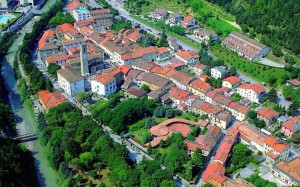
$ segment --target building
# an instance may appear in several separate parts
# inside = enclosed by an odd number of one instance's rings
[[[205,96],[208,92],[212,91],[212,88],[210,84],[205,82],[200,79],[195,79],[197,80],[194,80],[188,84],[187,88],[188,88],[187,90],[198,96],[203,100],[204,100]]]
[[[278,118],[280,114],[275,110],[271,108],[267,107],[265,107],[261,109],[257,112],[257,117],[262,120],[265,121],[266,125],[270,125],[275,123],[277,122],[277,118]]]
[[[211,76],[215,78],[216,79],[223,79],[228,76],[229,73],[226,67],[222,66],[218,66],[218,67],[211,68]]]
[[[204,29],[199,29],[201,30],[196,30],[195,29],[194,34],[196,38],[197,39],[202,42],[205,41],[203,42],[208,42],[209,40],[213,41],[217,41],[218,39],[218,35],[213,31],[208,31]]]
[[[117,88],[116,83],[116,78],[107,73],[103,73],[91,79],[91,89],[93,93],[97,93],[99,95],[107,97],[112,94],[116,92]]]
[[[201,56],[197,54],[196,51],[189,51],[185,50],[187,51],[180,51],[175,53],[175,58],[176,58],[182,62],[186,64],[194,63],[199,61],[200,57]]]
[[[286,83],[288,85],[290,85],[294,87],[295,89],[300,87],[300,81],[297,79],[293,79],[291,80],[287,80]]]
[[[145,73],[145,75],[143,76],[141,85],[148,85],[151,90],[155,90],[165,86],[171,83],[171,81],[165,78],[158,75],[157,75],[150,73]]]
[[[67,60],[73,58],[71,57],[75,58],[73,56],[65,54],[57,54],[59,55],[54,55],[46,57],[45,59],[45,63],[47,68],[50,63],[54,63],[59,66],[60,66],[67,61]]]
[[[236,120],[241,121],[243,121],[247,116],[248,111],[250,111],[250,107],[248,107],[238,102],[236,102],[232,101],[234,102],[230,102],[227,108],[230,112],[231,111]]]
[[[228,37],[223,40],[222,45],[223,45],[232,50],[237,52],[240,56],[243,56],[247,59],[251,61],[255,61],[260,59],[264,57],[270,52],[270,48],[263,44],[262,44],[257,41],[253,39],[251,39],[235,31],[233,31]]]
[[[285,143],[281,141],[276,139],[276,137],[272,136],[268,136],[264,141],[264,153],[266,156],[266,162],[270,164],[273,164],[282,160],[287,160],[289,155],[289,146]]]
[[[298,157],[295,158],[289,162],[285,161],[281,161],[273,165],[272,172],[273,176],[274,176],[284,182],[286,185],[291,186],[296,186],[300,185],[300,158]]]
[[[296,116],[291,118],[290,119],[282,124],[281,133],[282,133],[286,136],[290,138],[291,138],[292,134],[295,133],[299,133],[300,131],[300,117]]]
[[[165,20],[167,17],[168,16],[168,12],[166,10],[159,8],[154,9],[156,10],[152,10],[154,11],[150,13],[150,17],[151,17],[158,20]]]
[[[255,187],[254,185],[242,178],[238,178],[234,180],[228,178],[222,185],[222,187]]]
[[[170,16],[170,22],[174,23],[175,24],[176,24],[182,21],[183,20],[183,16],[179,13],[171,13]]]
[[[226,87],[232,89],[233,89],[240,85],[241,81],[238,77],[234,76],[232,76],[225,78],[222,82],[222,87]]]
[[[38,59],[44,62],[44,59],[48,56],[55,55],[60,53],[60,47],[57,45],[60,45],[56,42],[55,38],[56,36],[54,31],[52,30],[48,30],[44,32],[41,38],[38,43]]]
[[[0,12],[4,13],[9,12],[18,4],[18,1],[14,0],[0,0]]]
[[[132,87],[128,89],[124,91],[126,92],[124,94],[126,98],[139,98],[147,95],[147,91],[143,90],[142,90],[139,88],[135,86]]]
[[[246,83],[239,86],[238,86],[236,90],[239,95],[248,99],[252,102],[254,102],[259,103],[259,102],[266,94],[265,88],[261,85],[257,84],[250,84]]]
[[[193,66],[193,72],[197,75],[195,76],[199,76],[205,73],[208,73],[210,71],[210,67],[203,64],[197,63]]]
[[[49,110],[49,109],[62,103],[67,102],[66,98],[59,92],[49,92],[49,90],[43,90],[38,92],[39,99],[42,106],[45,110],[47,113]]]
[[[84,78],[80,73],[80,71],[77,71],[71,67],[67,68],[63,68],[58,70],[57,72],[58,84],[68,95],[72,97],[76,96],[79,92],[84,92],[85,90]]]
[[[80,21],[89,19],[91,16],[90,11],[84,6],[79,6],[75,8],[74,8],[72,12],[73,17],[76,21]]]
[[[189,15],[185,17],[184,17],[183,21],[181,23],[182,26],[186,28],[192,27],[196,25],[196,20],[193,16]]]
[[[74,39],[82,37],[82,36],[78,30],[76,29],[75,28],[72,24],[68,23],[63,23],[65,24],[59,25],[56,27],[56,32],[59,37],[62,37],[68,40],[74,40]]]

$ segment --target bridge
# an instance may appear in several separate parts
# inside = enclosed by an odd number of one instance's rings
[[[43,12],[40,10],[32,10],[31,13],[33,13],[35,15],[41,15]]]
[[[15,140],[17,140],[21,142],[25,142],[32,141],[37,139],[36,133],[28,133],[26,134],[20,135],[16,137],[12,138]]]

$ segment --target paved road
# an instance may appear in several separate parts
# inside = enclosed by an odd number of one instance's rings
[[[258,62],[260,63],[268,66],[280,68],[284,68],[285,65],[283,64],[278,63],[271,60],[267,58],[263,58]]]

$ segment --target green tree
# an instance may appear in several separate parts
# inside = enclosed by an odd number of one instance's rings
[[[61,68],[59,66],[54,63],[50,63],[47,68],[48,73],[51,75],[55,77],[57,77],[57,71]]]
[[[293,133],[291,137],[291,141],[293,141],[295,143],[300,143],[300,134],[298,133]]]
[[[298,108],[299,108],[299,104],[295,102],[292,102],[292,103],[289,107],[287,111],[287,114],[291,116],[296,116]]]
[[[149,92],[151,91],[149,86],[145,84],[143,84],[141,88],[143,90]]]
[[[274,102],[275,103],[278,97],[277,94],[277,92],[273,87],[267,94],[264,99],[265,101],[269,100],[267,101]]]
[[[175,113],[174,109],[171,108],[171,109],[166,110],[166,117],[170,119],[171,118],[175,117]]]
[[[165,110],[163,106],[159,106],[157,107],[156,107],[154,111],[154,115],[159,118],[161,118],[165,116]]]
[[[233,66],[232,65],[229,69],[230,76],[231,75],[235,75],[237,72],[236,68]]]
[[[283,54],[280,48],[276,46],[275,45],[272,49],[273,54],[278,57],[284,56],[283,55]]]
[[[86,92],[79,92],[77,96],[76,97],[76,98],[79,102],[88,101],[90,98],[89,94]]]
[[[151,117],[149,117],[146,119],[146,123],[145,126],[150,129],[152,127],[156,125],[157,123],[155,119]]]

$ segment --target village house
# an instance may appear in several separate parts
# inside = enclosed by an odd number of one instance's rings
[[[172,103],[172,100],[170,99],[170,95],[169,93],[170,89],[174,87],[175,86],[172,82],[171,84],[168,84],[168,85],[158,89],[152,91],[148,93],[148,99],[156,99],[164,105],[168,105]]]
[[[167,40],[169,45],[172,50],[177,51],[179,50],[179,45],[177,44],[177,40],[175,38],[168,36],[168,39]]]
[[[223,79],[227,77],[229,72],[228,71],[226,67],[222,66],[217,66],[219,67],[215,67],[211,68],[211,77],[214,77],[216,79]]]
[[[187,90],[187,86],[188,86],[190,82],[192,82],[195,78],[188,76],[184,73],[182,72],[176,71],[169,76],[167,74],[167,78],[168,78],[173,81],[174,84],[179,88],[185,90]]]
[[[99,95],[107,97],[112,94],[116,92],[117,88],[116,83],[116,78],[107,73],[103,73],[91,79],[91,89],[93,93],[97,93]]]
[[[152,69],[157,66],[155,63],[142,60],[138,60],[140,61],[136,61],[132,63],[132,68],[146,72],[148,72],[148,74],[151,70]]]
[[[287,121],[282,124],[281,133],[282,133],[286,136],[290,138],[291,138],[292,134],[295,133],[299,133],[300,131],[300,117],[296,116],[295,116],[291,118]]]
[[[109,68],[104,70],[104,73],[108,73],[115,78],[116,78],[116,84],[117,86],[121,86],[125,79],[125,75],[126,76],[132,71],[131,67],[123,65],[124,66],[113,66]]]
[[[87,9],[88,8],[82,5],[80,5],[73,9],[72,14],[71,14],[76,21],[80,21],[88,19],[91,17],[90,11]]]
[[[290,85],[294,87],[295,89],[300,87],[300,81],[297,79],[293,79],[291,80],[287,80],[286,83],[288,85]]]
[[[208,165],[204,172],[202,177],[204,184],[210,184],[215,187],[221,187],[223,183],[227,180],[227,177],[225,175],[225,168],[222,163],[218,162],[213,162],[209,164]]]
[[[257,84],[250,84],[246,83],[237,87],[236,90],[239,95],[248,99],[252,102],[259,103],[259,102],[266,94],[265,88],[261,85]]]
[[[203,41],[207,43],[209,40],[213,41],[217,41],[218,39],[218,35],[213,31],[208,31],[204,29],[198,29],[200,30],[196,30],[195,29],[194,34],[196,38],[197,39],[202,42],[203,42]]]
[[[186,64],[189,64],[194,63],[199,61],[200,57],[201,56],[197,54],[196,51],[190,51],[184,50],[186,51],[180,51],[175,53],[175,58],[176,58]]]
[[[272,168],[272,175],[274,176],[289,186],[296,186],[300,185],[300,158],[298,157],[297,157],[292,160],[288,162],[283,160],[279,162],[274,164]]]
[[[267,107],[265,107],[261,109],[257,112],[257,118],[262,120],[265,121],[266,125],[271,125],[277,122],[277,118],[278,118],[280,114],[275,110],[271,108]]]
[[[160,8],[157,8],[153,10],[154,11],[150,13],[150,17],[152,17],[154,19],[161,20],[165,20],[167,18],[168,14],[169,13],[165,10]]]
[[[182,22],[181,20],[181,25],[186,28],[192,27],[196,25],[196,20],[193,16],[189,15],[185,17],[184,18]]]
[[[71,3],[70,2],[67,6],[67,11],[72,15],[74,9],[81,6],[84,6],[84,4],[83,4],[78,0],[72,0]]]
[[[84,92],[85,90],[84,78],[80,73],[79,71],[72,69],[74,68],[68,67],[70,68],[63,68],[58,70],[57,73],[58,84],[68,95],[72,97],[76,96],[79,92]]]
[[[223,45],[232,50],[237,52],[240,56],[243,56],[247,59],[251,61],[255,61],[260,59],[264,57],[270,52],[270,48],[264,45],[253,39],[251,39],[235,31],[233,31],[230,35],[223,40],[222,45]]]
[[[173,103],[173,106],[177,108],[182,101],[186,98],[191,95],[188,91],[183,90],[177,87],[174,87],[170,89],[170,93],[169,96]]]
[[[226,87],[232,89],[233,89],[240,85],[241,84],[241,80],[237,77],[235,76],[231,76],[226,78],[222,81],[222,87]]]
[[[59,66],[60,66],[68,60],[68,59],[75,58],[75,56],[73,56],[65,54],[57,54],[59,55],[54,55],[46,57],[45,59],[45,63],[47,68],[50,63],[54,63]]]
[[[56,27],[56,33],[58,36],[58,37],[67,39],[68,40],[73,40],[77,38],[81,38],[82,36],[80,32],[76,29],[75,28],[72,24],[68,23],[63,23],[65,24],[59,25]]]
[[[266,156],[266,162],[270,164],[273,164],[282,160],[287,160],[287,159],[289,155],[289,146],[285,143],[281,141],[276,139],[276,137],[272,136],[268,136],[264,141],[264,153]]]
[[[183,16],[179,13],[171,13],[170,16],[170,22],[174,24],[176,24],[182,21],[183,20]]]
[[[195,76],[199,76],[205,73],[208,73],[210,71],[210,67],[203,64],[197,63],[193,66],[192,70],[193,68],[193,72],[197,75]]]
[[[203,100],[204,100],[205,96],[208,92],[212,91],[212,88],[209,83],[207,83],[199,79],[197,79],[192,81],[188,84],[187,89],[187,90],[198,96]]]
[[[44,32],[41,38],[38,43],[38,59],[44,62],[44,59],[48,56],[55,55],[61,53],[60,47],[58,43],[56,42],[55,37],[56,39],[55,32],[52,30],[48,30]]]
[[[162,87],[167,85],[171,83],[171,81],[165,78],[158,75],[157,75],[150,73],[145,73],[145,75],[143,76],[141,85],[148,85],[151,90],[155,90]]]
[[[39,100],[42,106],[45,110],[47,113],[49,110],[49,109],[62,103],[67,102],[66,98],[59,92],[49,92],[49,90],[38,91]]]
[[[131,65],[134,61],[141,60],[152,61],[157,58],[157,50],[154,46],[150,46],[146,48],[139,47],[141,48],[134,49],[133,51],[126,53],[122,54],[118,60],[119,64],[122,65]]]
[[[142,90],[139,88],[135,86],[134,86],[126,90],[125,91],[124,96],[127,98],[139,98],[147,95],[147,91],[143,90]]]
[[[81,43],[85,40],[82,38],[77,38],[79,39],[69,40],[63,40],[61,43],[63,48],[64,48],[67,52],[69,48],[73,47],[77,47],[81,45]]]
[[[247,114],[250,109],[250,108],[238,102],[234,102],[234,101],[230,103],[227,108],[230,112],[231,111],[236,120],[241,121],[243,121],[247,116]]]

